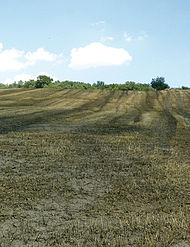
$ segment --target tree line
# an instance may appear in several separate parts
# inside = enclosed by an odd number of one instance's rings
[[[20,81],[7,85],[0,83],[0,87],[3,88],[45,88],[66,89],[78,89],[91,90],[95,89],[108,90],[121,90],[126,91],[130,90],[137,91],[149,91],[162,90],[170,88],[168,84],[165,83],[165,79],[164,77],[160,77],[154,78],[152,79],[151,83],[136,83],[132,81],[127,81],[123,84],[114,83],[110,84],[106,84],[102,81],[96,81],[98,82],[92,84],[83,82],[71,81],[65,80],[67,81],[60,81],[58,80],[54,81],[51,77],[44,75],[39,75],[36,80]],[[182,86],[181,90],[182,89],[190,89],[190,88]]]

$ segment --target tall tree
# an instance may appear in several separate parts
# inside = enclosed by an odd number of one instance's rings
[[[53,81],[53,79],[48,76],[44,75],[39,75],[37,78],[37,80],[35,86],[37,88],[42,88],[46,85],[48,85],[52,83]]]
[[[156,77],[158,78],[153,78],[151,82],[152,89],[153,88],[157,90],[163,90],[169,88],[169,85],[165,83],[165,78],[163,77]]]

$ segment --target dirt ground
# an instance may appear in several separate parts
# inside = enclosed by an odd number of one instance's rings
[[[160,246],[185,247],[190,246],[189,203],[188,197],[189,187],[190,143],[190,90],[167,90],[160,92],[81,90],[27,89],[0,89],[0,246],[116,246]]]

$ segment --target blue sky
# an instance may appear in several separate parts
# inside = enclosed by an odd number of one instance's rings
[[[26,80],[33,78],[40,74],[47,74],[56,79],[81,81],[93,83],[99,80],[109,83],[123,83],[129,80],[141,83],[150,83],[152,79],[158,76],[163,76],[171,87],[190,86],[190,0],[184,0],[79,0],[34,0],[30,1],[24,0],[8,0],[0,2],[0,82],[9,83],[19,79]]]

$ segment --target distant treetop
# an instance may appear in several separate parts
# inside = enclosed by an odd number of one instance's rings
[[[153,78],[150,84],[146,83],[136,83],[133,81],[126,81],[126,82],[122,84],[114,83],[110,84],[106,84],[102,81],[97,81],[97,83],[91,83],[93,84],[83,82],[73,81],[65,80],[67,81],[58,81],[60,80],[54,81],[51,77],[44,75],[39,75],[36,80],[21,81],[21,80],[8,85],[0,84],[0,87],[17,88],[47,88],[68,89],[82,89],[86,90],[91,89],[91,90],[95,89],[104,90],[120,90],[127,91],[131,90],[136,91],[148,91],[163,90],[169,88],[168,84],[165,83],[165,79],[166,78],[162,77]]]
[[[169,85],[165,83],[165,78],[163,77],[156,77],[158,78],[153,79],[155,78],[152,79],[151,84],[152,88],[156,89],[157,90],[162,90],[170,88],[169,87]]]

